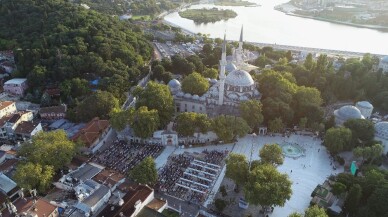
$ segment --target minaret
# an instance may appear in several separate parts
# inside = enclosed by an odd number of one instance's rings
[[[236,59],[237,65],[241,65],[243,61],[243,27],[242,25],[241,30],[239,42],[239,46],[236,52]]]
[[[239,42],[239,48],[242,52],[243,48],[242,45],[243,47],[243,27],[242,25],[241,30]]]
[[[226,58],[226,34],[224,34],[224,41],[222,45],[222,54],[220,62],[220,69],[219,80],[220,78],[219,85],[219,96],[218,105],[223,105],[224,95],[224,91],[225,77],[226,79],[225,72],[225,68],[227,63]]]

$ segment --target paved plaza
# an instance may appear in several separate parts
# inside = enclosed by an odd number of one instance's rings
[[[292,181],[292,189],[293,193],[291,199],[287,201],[284,207],[275,207],[274,212],[269,216],[287,216],[293,212],[303,212],[309,205],[311,198],[311,193],[317,185],[323,183],[326,178],[332,174],[343,172],[343,167],[338,167],[334,169],[331,159],[324,146],[321,145],[322,141],[312,136],[304,136],[292,134],[290,137],[274,136],[253,136],[249,135],[243,138],[239,139],[237,143],[231,144],[217,145],[201,147],[187,148],[166,147],[161,154],[156,160],[157,167],[160,168],[167,163],[168,156],[173,154],[177,155],[186,152],[195,152],[199,153],[206,149],[210,151],[212,150],[227,151],[235,153],[244,154],[248,160],[259,160],[258,152],[266,144],[271,144],[276,143],[280,144],[289,143],[296,143],[305,149],[305,156],[295,158],[285,157],[283,165],[279,166],[278,170],[283,173],[287,173]],[[225,168],[224,166],[207,199],[203,204],[206,207],[211,204],[220,186],[225,175]]]

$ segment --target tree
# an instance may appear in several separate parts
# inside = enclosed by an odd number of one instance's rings
[[[126,126],[130,123],[130,118],[132,117],[133,113],[134,110],[130,109],[126,110],[118,111],[112,113],[111,115],[110,122],[111,125],[115,130],[120,131],[124,130]]]
[[[369,160],[369,164],[373,164],[371,163],[375,161],[374,160],[382,155],[384,151],[384,147],[380,144],[375,144],[375,145],[368,147],[356,147],[353,151],[354,156],[358,157],[362,157],[363,161],[365,160]]]
[[[374,125],[372,121],[364,119],[348,119],[344,124],[345,127],[349,128],[352,132],[352,140],[354,143],[358,143],[359,141],[364,142],[370,141],[373,140],[375,131]]]
[[[245,155],[239,154],[231,153],[228,157],[226,161],[226,171],[225,176],[231,179],[238,185],[243,185],[246,183],[248,176],[249,171],[248,170],[248,162]]]
[[[217,79],[218,75],[218,70],[213,68],[207,68],[203,71],[202,75],[206,78]]]
[[[195,94],[200,96],[204,94],[209,88],[209,81],[200,74],[195,72],[185,77],[182,81],[182,91],[193,95]]]
[[[285,202],[290,199],[292,194],[291,185],[292,184],[287,175],[279,173],[274,166],[267,164],[263,164],[256,167],[251,171],[247,181],[244,188],[245,197],[248,202],[254,205],[269,206],[284,206]]]
[[[149,156],[142,161],[131,170],[129,172],[129,178],[136,182],[137,183],[143,184],[147,184],[152,186],[157,183],[158,176],[156,168],[156,165],[153,158]]]
[[[224,200],[220,199],[216,199],[215,202],[216,209],[220,212],[222,212],[225,208],[227,206],[227,202]]]
[[[305,129],[308,119],[305,117],[304,117],[300,119],[299,122],[299,128],[301,129]]]
[[[336,154],[339,152],[346,150],[350,150],[351,148],[351,143],[352,133],[350,129],[342,127],[338,128],[331,128],[327,130],[324,139],[324,143],[325,145],[332,154]]]
[[[311,71],[315,66],[315,61],[314,63],[313,57],[311,53],[309,53],[306,58],[304,64],[304,66],[306,69]]]
[[[305,210],[305,214],[304,217],[328,217],[328,216],[323,208],[318,207],[320,206],[315,205],[310,207]]]
[[[47,75],[47,71],[46,67],[38,65],[37,64],[29,74],[28,73],[27,79],[29,87],[34,88],[41,87],[43,83],[44,85],[46,81],[46,79],[45,81]]]
[[[265,144],[261,150],[260,148],[259,155],[260,159],[261,157],[261,162],[266,164],[270,164],[274,166],[278,166],[282,164],[283,164],[284,158],[283,153],[281,147],[277,144]]]
[[[22,163],[17,166],[15,174],[13,177],[18,185],[20,187],[26,189],[36,189],[40,192],[44,192],[48,189],[52,182],[53,178],[55,172],[53,167],[48,165],[43,166],[39,164],[36,164],[29,162],[25,163]]]
[[[21,148],[18,154],[26,158],[27,162],[30,162],[34,164],[38,164],[42,166],[52,166],[55,171],[61,168],[70,163],[72,159],[78,151],[78,146],[73,142],[69,140],[64,130],[55,130],[57,131],[44,132],[40,132],[33,137],[31,143],[25,143]]]
[[[149,110],[153,110],[153,109],[157,110],[159,116],[160,124],[159,126],[162,127],[166,126],[170,121],[174,113],[173,98],[169,89],[166,85],[156,83],[151,81],[147,85],[143,90],[139,92],[139,97],[136,103],[136,109],[142,106],[146,106]]]
[[[295,212],[288,216],[289,217],[328,217],[328,216],[323,208],[318,207],[320,206],[315,205],[306,209],[304,215],[303,214],[297,213]]]
[[[282,119],[280,118],[276,118],[273,120],[269,121],[269,130],[272,132],[276,132],[276,133],[280,132],[284,129],[284,125]]]
[[[362,189],[360,185],[358,184],[354,184],[350,189],[344,204],[345,210],[351,215],[353,215],[357,211],[362,194]]]
[[[102,119],[108,119],[110,114],[115,111],[119,110],[119,102],[111,93],[104,91],[96,91],[91,95],[86,98],[75,108],[78,120],[81,121],[87,122],[96,117],[98,117]]]
[[[341,194],[346,192],[346,185],[343,184],[339,182],[336,182],[332,187],[332,193],[337,196],[341,195]]]
[[[237,137],[242,137],[246,135],[251,130],[247,123],[246,124],[245,120],[239,117],[230,116],[224,115],[220,115],[212,120],[212,129],[217,135],[219,139],[225,142],[227,142],[231,141]]]
[[[249,101],[244,101],[239,105],[239,109],[241,117],[245,120],[252,130],[253,129],[258,129],[263,120],[262,109],[262,104],[257,100],[247,100]]]
[[[130,124],[130,125],[134,131],[134,134],[139,137],[143,139],[150,138],[153,134],[158,128],[160,124],[159,118],[158,111],[154,109],[150,110],[145,106],[142,106],[133,112],[129,120]]]
[[[179,114],[176,119],[176,131],[181,135],[185,137],[192,136],[196,132],[206,133],[210,127],[211,124],[209,120],[206,115],[207,114],[202,114],[190,112],[185,112]]]
[[[387,204],[386,197],[388,194],[388,185],[382,185],[382,186],[376,189],[373,193],[368,200],[367,204],[368,210],[370,214],[374,213],[376,217],[381,216],[382,216],[386,217],[388,212],[388,208]]]

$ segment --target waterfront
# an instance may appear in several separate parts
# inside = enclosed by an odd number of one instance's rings
[[[250,42],[254,42],[270,44],[276,44],[327,49],[379,54],[388,54],[388,32],[382,32],[377,30],[344,25],[322,21],[287,15],[282,12],[275,10],[274,6],[287,2],[289,0],[250,0],[262,6],[260,7],[243,7],[215,6],[211,4],[203,4],[191,6],[190,8],[208,8],[215,7],[225,9],[232,9],[239,15],[235,18],[219,22],[204,24],[196,24],[192,21],[187,19],[181,18],[177,12],[166,15],[164,19],[168,22],[194,33],[201,33],[208,34],[212,37],[221,37],[226,30],[228,39],[233,40],[238,40],[240,32],[241,25],[244,24],[244,40]]]

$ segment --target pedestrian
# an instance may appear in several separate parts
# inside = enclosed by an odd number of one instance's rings
[[[292,169],[291,172],[292,174]]]

